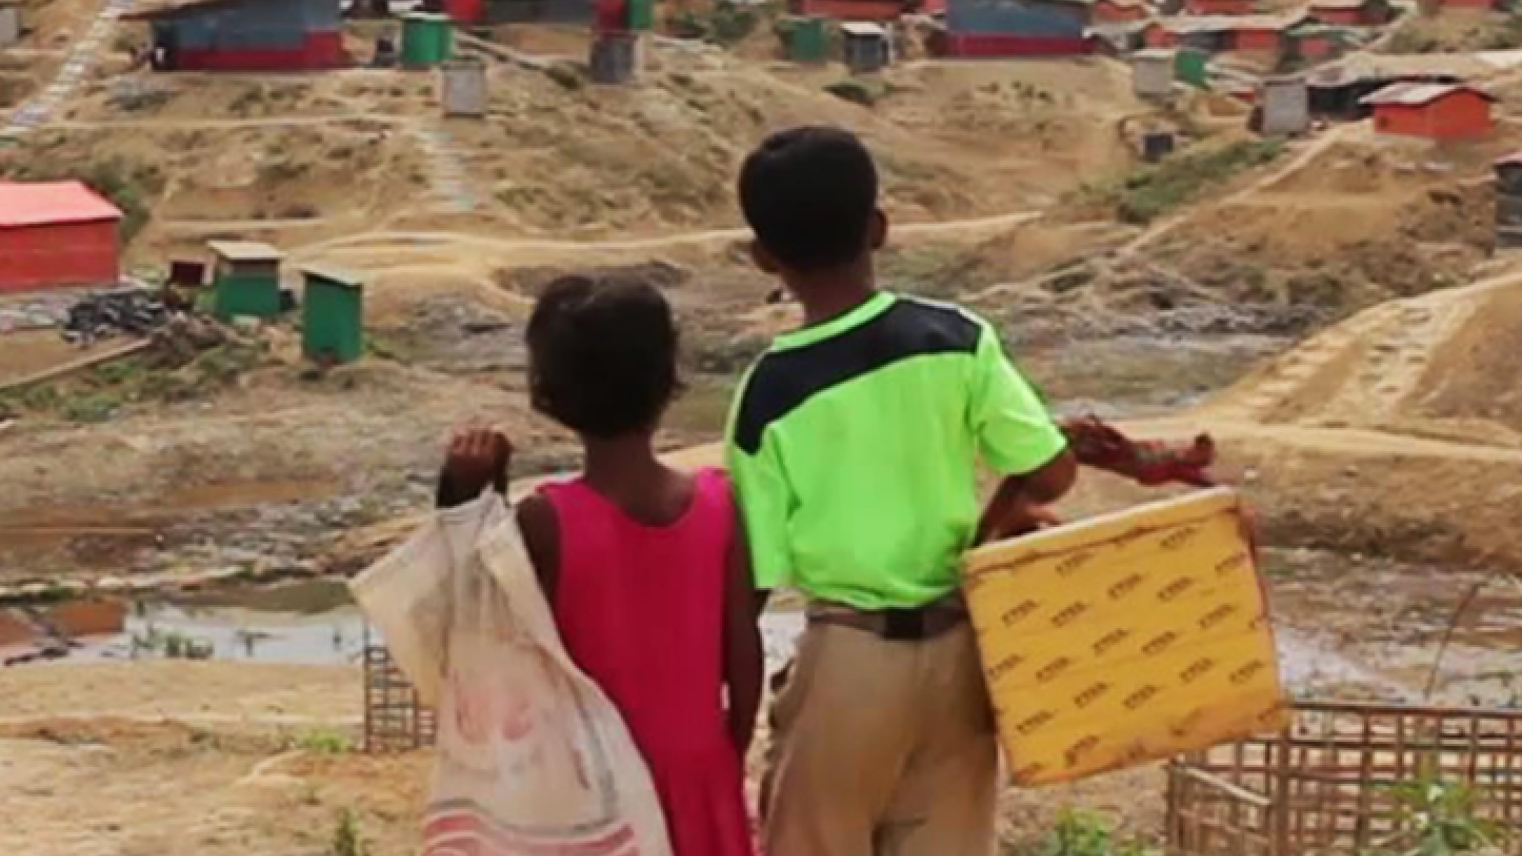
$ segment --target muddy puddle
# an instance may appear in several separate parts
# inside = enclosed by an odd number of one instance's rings
[[[0,609],[0,664],[19,666],[58,662],[149,659],[208,659],[287,664],[338,665],[359,663],[366,643],[366,621],[341,581],[313,581],[274,587],[135,599],[79,601],[35,607]],[[770,668],[779,668],[790,656],[804,621],[800,612],[780,611],[768,614],[763,621],[764,646]]]
[[[1499,570],[1468,570],[1395,562],[1387,559],[1310,550],[1268,550],[1265,565],[1286,674],[1294,674],[1302,663],[1310,685],[1322,694],[1460,705],[1522,707],[1522,583],[1516,574]]]
[[[1522,584],[1502,575],[1414,566],[1326,552],[1267,550],[1264,559],[1282,671],[1287,686],[1297,697],[1522,707]],[[292,664],[354,664],[363,656],[367,625],[341,581],[311,581],[296,584],[131,600],[71,603],[0,611],[0,661],[8,665],[155,658],[209,659]],[[777,669],[791,657],[805,621],[798,609],[777,608],[763,617],[763,639],[769,668]],[[1457,621],[1452,618],[1461,600],[1468,603]],[[1440,651],[1444,651],[1435,679],[1431,676]]]
[[[236,660],[293,664],[339,664],[357,662],[363,651],[366,624],[340,581],[314,581],[271,588],[126,599],[83,601],[0,611],[0,663],[16,665],[46,661],[89,661],[163,658]]]

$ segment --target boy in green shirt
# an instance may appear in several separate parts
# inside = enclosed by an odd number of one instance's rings
[[[747,158],[738,188],[758,266],[779,277],[804,306],[805,326],[780,337],[749,371],[736,402],[728,434],[728,457],[750,543],[757,588],[796,587],[809,598],[808,624],[790,680],[776,700],[765,845],[772,856],[980,856],[993,851],[998,748],[973,636],[958,591],[960,556],[974,542],[1030,529],[1073,483],[1077,466],[1041,402],[1004,355],[996,334],[985,322],[957,307],[906,298],[877,290],[872,257],[887,239],[887,219],[877,206],[878,180],[870,154],[852,134],[834,128],[799,128],[774,135]],[[1005,477],[981,522],[974,481],[978,458]]]

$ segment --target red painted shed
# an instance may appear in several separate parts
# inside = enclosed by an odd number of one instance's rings
[[[1134,22],[1144,20],[1150,16],[1150,12],[1142,0],[1095,0],[1091,6],[1091,23],[1096,24]]]
[[[1142,33],[1143,42],[1147,48],[1156,49],[1165,49],[1172,48],[1178,45],[1179,41],[1177,34],[1167,28],[1164,24],[1154,21],[1146,26]]]
[[[51,183],[0,183],[0,293],[65,286],[114,284],[119,277],[120,247],[118,227],[122,212],[78,181]]]
[[[1493,127],[1491,107],[1495,99],[1488,93],[1475,87],[1459,84],[1396,83],[1365,97],[1359,103],[1372,108],[1375,130],[1383,134],[1422,137],[1437,140],[1473,140],[1488,137]]]
[[[345,64],[340,23],[339,0],[147,0],[145,8],[123,16],[123,20],[149,22],[152,39],[150,58],[154,68],[160,71],[294,71],[336,68]]]
[[[1268,26],[1243,27],[1235,31],[1231,44],[1233,50],[1250,53],[1267,53],[1278,54],[1282,49],[1283,30]]]

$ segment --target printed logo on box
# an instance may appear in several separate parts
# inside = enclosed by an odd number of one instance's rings
[[[1157,599],[1164,602],[1172,601],[1196,585],[1196,579],[1186,576],[1175,579],[1157,593]]]
[[[1075,601],[1056,613],[1051,620],[1052,626],[1062,628],[1089,611],[1089,605],[1082,601]]]
[[[1071,768],[1075,766],[1082,760],[1083,756],[1089,753],[1099,745],[1100,740],[1098,736],[1090,734],[1071,745],[1064,753],[1064,758],[1067,767]]]
[[[1016,724],[1016,731],[1023,736],[1028,736],[1051,722],[1054,717],[1050,711],[1043,710]]]
[[[1095,551],[1081,551],[1068,556],[1056,564],[1055,571],[1059,577],[1067,577],[1091,563],[1096,556]]]
[[[1095,656],[1101,656],[1120,644],[1133,635],[1133,631],[1127,628],[1118,628],[1109,632],[1094,643],[1092,647]]]
[[[1162,538],[1160,543],[1163,548],[1169,550],[1179,550],[1194,540],[1199,533],[1199,528],[1195,526],[1188,526],[1173,532]]]
[[[1161,634],[1148,641],[1143,645],[1142,650],[1145,655],[1154,656],[1160,653],[1173,645],[1179,639],[1178,634],[1172,631],[1166,631]]]
[[[1083,709],[1107,695],[1111,688],[1111,684],[1104,682],[1099,682],[1088,687],[1073,698],[1073,705],[1079,709]]]
[[[987,676],[990,682],[1001,679],[1024,663],[1026,658],[1018,654],[1011,654],[987,669]]]
[[[1180,680],[1186,685],[1192,683],[1212,671],[1216,665],[1216,661],[1208,657],[1203,657],[1193,662],[1180,673]]]
[[[1134,591],[1143,582],[1143,576],[1139,573],[1133,573],[1112,585],[1108,590],[1109,597],[1113,600],[1118,600]]]
[[[1203,631],[1213,628],[1240,611],[1237,606],[1230,604],[1223,604],[1210,611],[1200,618],[1198,622],[1199,629]]]
[[[1217,563],[1215,568],[1217,575],[1224,576],[1243,570],[1249,564],[1250,558],[1246,552],[1240,552],[1228,557]]]
[[[1135,711],[1148,704],[1160,693],[1160,689],[1154,685],[1149,684],[1140,688],[1126,697],[1123,703],[1128,710]]]
[[[1059,656],[1040,669],[1036,674],[1036,678],[1039,683],[1046,683],[1054,679],[1069,668],[1073,661],[1065,656]]]
[[[1230,675],[1230,681],[1235,685],[1239,685],[1252,679],[1263,671],[1266,667],[1262,660],[1255,659],[1233,671]]]
[[[1031,599],[1027,599],[1004,613],[1001,619],[1003,624],[1008,627],[1023,621],[1039,608],[1039,602]]]

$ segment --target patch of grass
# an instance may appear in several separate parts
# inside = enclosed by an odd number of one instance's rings
[[[586,80],[577,68],[567,63],[552,63],[545,68],[544,72],[549,79],[567,91],[577,91],[585,88]]]
[[[1096,813],[1067,807],[1061,812],[1056,825],[1036,848],[1016,848],[1010,853],[1025,853],[1034,856],[1161,856],[1160,850],[1133,839],[1127,839],[1117,836],[1111,823]]]
[[[266,92],[262,86],[257,86],[246,90],[230,104],[228,109],[229,113],[236,116],[245,114],[263,103],[266,97]]]
[[[126,405],[143,402],[178,402],[204,396],[231,385],[263,362],[265,351],[261,344],[227,343],[207,349],[181,368],[158,365],[144,357],[132,357],[98,365],[84,373],[0,396],[0,411],[49,415],[81,423],[97,423],[110,420]]]
[[[1291,277],[1286,284],[1286,298],[1290,304],[1335,308],[1343,305],[1346,301],[1349,289],[1347,285],[1335,275],[1323,272],[1308,272]]]
[[[329,850],[329,856],[369,856],[369,845],[363,835],[357,815],[351,808],[344,808],[339,813]]]
[[[1225,182],[1241,172],[1272,161],[1282,152],[1282,144],[1275,141],[1243,141],[1206,151],[1181,153],[1158,165],[1141,168],[1120,183],[1108,186],[1086,186],[1084,192],[1113,206],[1115,216],[1123,222],[1144,224],[1198,198],[1209,188]]]
[[[1505,15],[1501,22],[1487,29],[1481,39],[1481,48],[1485,50],[1511,50],[1522,46],[1522,16],[1514,12]]]
[[[331,728],[317,727],[299,734],[291,742],[291,747],[318,754],[342,754],[350,752],[355,748],[353,741],[347,734]]]
[[[144,167],[132,166],[118,160],[108,160],[93,165],[84,177],[84,182],[124,212],[120,227],[123,244],[129,244],[147,224],[151,216],[151,198],[163,191],[164,179],[156,167],[148,166]]]
[[[889,93],[886,86],[882,81],[857,78],[849,78],[825,86],[824,90],[840,99],[869,108],[873,107]]]
[[[204,380],[225,386],[234,383],[243,375],[255,368],[263,360],[264,352],[262,347],[250,345],[228,344],[207,350],[194,360],[191,365],[192,370]]]
[[[134,112],[161,108],[171,102],[175,96],[175,92],[164,89],[154,89],[139,87],[133,87],[115,93],[109,98],[113,107],[123,112]]]
[[[120,398],[109,393],[102,392],[69,399],[63,406],[62,415],[70,421],[78,423],[91,424],[109,421],[121,407],[122,403]]]
[[[1441,46],[1440,40],[1426,29],[1425,25],[1418,19],[1413,19],[1400,26],[1395,33],[1386,44],[1384,50],[1392,54],[1422,54],[1436,52]]]
[[[169,659],[204,660],[209,659],[215,650],[211,643],[176,631],[162,631],[150,625],[145,633],[134,634],[131,639],[131,646],[134,653],[143,652],[161,655]]]
[[[261,165],[258,170],[258,179],[260,183],[265,185],[290,182],[300,179],[309,171],[308,165],[302,163],[285,160],[276,160]]]
[[[724,46],[731,46],[747,38],[759,28],[763,22],[776,18],[780,7],[774,5],[744,4],[720,0],[710,11],[683,10],[668,18],[667,27],[670,34],[679,38],[701,40]]]
[[[1456,854],[1504,852],[1503,846],[1513,835],[1507,827],[1482,817],[1478,809],[1478,793],[1475,788],[1462,783],[1442,779],[1428,764],[1415,779],[1394,785],[1389,791],[1396,800],[1401,829],[1408,831],[1399,847],[1377,851],[1367,856],[1452,856]]]

